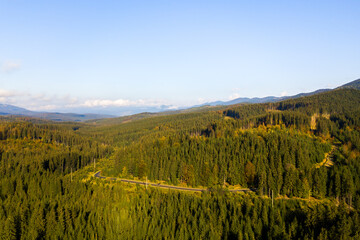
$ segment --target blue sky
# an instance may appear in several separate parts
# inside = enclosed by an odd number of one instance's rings
[[[40,1],[0,0],[0,103],[8,103],[35,110],[64,111],[88,111],[92,108],[113,107],[156,107],[167,105],[174,107],[188,106],[215,100],[228,100],[238,97],[256,97],[288,95],[336,86],[360,78],[360,1],[168,1]]]

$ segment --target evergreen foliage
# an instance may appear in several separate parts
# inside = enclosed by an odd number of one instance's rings
[[[126,122],[56,123],[26,118],[0,117],[0,239],[360,239],[360,91],[353,89],[341,89],[320,94],[276,103],[238,105],[187,113],[152,117]],[[102,172],[128,178],[147,178],[154,181],[161,180],[174,185],[207,186],[211,190],[200,194],[141,187],[107,180],[83,177],[91,171],[94,159],[115,164]],[[244,194],[231,193],[226,190],[233,185],[255,188],[257,192]]]

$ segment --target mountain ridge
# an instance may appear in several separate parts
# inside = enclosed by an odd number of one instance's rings
[[[203,104],[197,106],[207,106],[205,105],[212,106],[216,106],[221,105],[225,106],[230,105],[245,103],[261,103],[272,102],[276,102],[289,99],[313,95],[319,93],[334,90],[332,89],[320,89],[315,91],[307,93],[300,93],[295,95],[289,96],[278,97],[274,96],[260,97],[248,98],[246,97],[242,98],[238,98],[228,101],[217,101]]]
[[[324,92],[342,88],[351,88],[360,90],[360,78],[340,86],[333,89],[327,88],[323,89],[319,89],[311,92],[305,93],[300,93],[295,95],[289,96],[278,97],[274,96],[269,96],[260,98],[260,97],[249,98],[243,97],[245,98],[238,98],[228,101],[218,101],[205,103],[197,106],[206,106],[206,105],[210,106],[225,105],[225,106],[243,103],[258,103],[275,102],[289,99],[301,97],[308,96]]]
[[[137,112],[131,114],[131,112],[122,117],[131,116],[142,116],[141,114],[147,113],[151,115],[152,114],[175,114],[179,112],[190,111],[194,111],[203,109],[207,107],[225,106],[248,103],[253,104],[260,103],[275,102],[302,97],[309,96],[338,89],[347,88],[355,89],[360,90],[360,78],[350,82],[333,89],[319,89],[311,92],[305,93],[300,93],[295,95],[289,96],[278,97],[274,96],[247,98],[238,98],[228,101],[216,101],[188,107],[186,108],[175,110],[165,110],[161,108],[157,111],[147,111],[145,108],[144,111],[139,113]],[[27,109],[7,104],[0,104],[0,116],[14,115],[32,117],[55,121],[83,121],[96,120],[108,118],[118,118],[118,116],[108,114],[88,113],[83,114],[77,113],[46,112],[39,112],[27,110]]]
[[[27,109],[8,104],[0,104],[0,115],[3,116],[23,116],[32,117],[50,120],[55,121],[74,121],[76,122],[81,121],[85,121],[95,119],[111,118],[116,116],[111,115],[99,114],[86,113],[88,114],[69,113],[51,112],[39,112],[27,110]]]

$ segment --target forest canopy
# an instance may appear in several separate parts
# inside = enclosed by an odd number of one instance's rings
[[[339,89],[320,94],[277,102],[260,104],[243,104],[223,107],[203,109],[186,113],[139,117],[82,123],[60,123],[20,117],[0,117],[0,239],[9,239],[203,239],[360,239],[360,91],[355,89]],[[202,193],[193,193],[171,190],[162,190],[117,182],[92,177],[100,169],[104,176],[163,182],[167,184],[210,189]],[[255,192],[249,193],[232,193],[227,190],[236,188],[252,188]]]

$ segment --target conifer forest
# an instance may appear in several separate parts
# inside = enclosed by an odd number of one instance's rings
[[[187,111],[177,111],[158,114],[139,114],[124,118],[114,118],[76,122],[58,122],[22,116],[4,116],[0,118],[0,239],[229,239],[360,239],[360,90],[349,88],[340,88],[316,94],[274,102],[197,108]],[[156,187],[156,184],[176,186],[203,191],[180,190]],[[135,180],[146,185],[127,183],[119,179]],[[102,178],[94,176],[100,170]],[[241,188],[248,191],[234,191]]]

